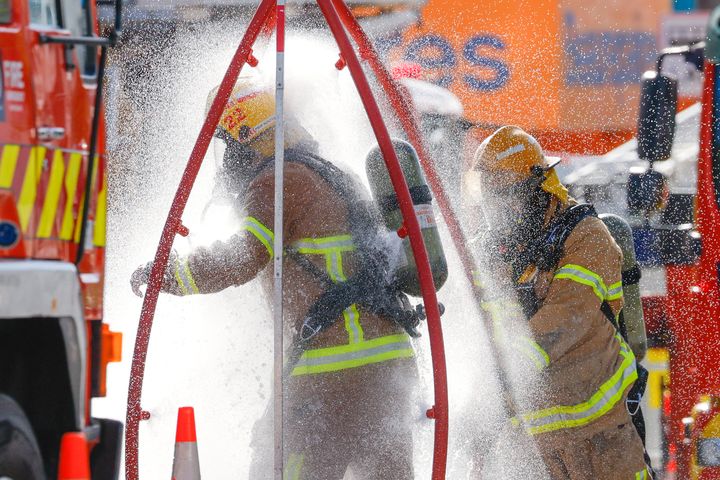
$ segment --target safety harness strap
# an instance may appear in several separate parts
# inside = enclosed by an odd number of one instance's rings
[[[362,187],[359,181],[329,162],[303,149],[287,149],[284,161],[301,164],[316,173],[342,200],[348,211],[350,233],[332,237],[300,239],[287,248],[285,253],[326,288],[308,311],[288,360],[286,374],[298,375],[331,371],[414,355],[407,333],[402,335],[403,341],[374,346],[373,342],[384,341],[393,336],[366,341],[359,320],[361,310],[394,320],[412,336],[419,336],[416,329],[423,314],[413,309],[406,297],[392,290],[386,282],[388,265],[387,255],[376,246],[380,223],[376,208],[368,201],[359,201]],[[327,349],[306,349],[316,336],[337,322],[342,317],[349,335],[349,344],[334,348],[346,348],[341,357],[336,351],[325,356]],[[349,279],[343,269],[343,253],[356,251],[359,256],[358,269]],[[326,267],[324,272],[309,259],[307,255],[324,255]],[[254,172],[255,177],[272,164],[272,157],[262,162]],[[415,195],[425,198],[430,192],[417,191]],[[258,240],[266,232],[260,229]]]
[[[641,271],[637,263],[630,269],[622,272],[622,283],[624,286],[638,284],[642,276]]]

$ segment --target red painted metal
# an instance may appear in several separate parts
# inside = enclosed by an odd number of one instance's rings
[[[126,420],[126,439],[125,444],[126,480],[137,480],[139,459],[139,423],[142,417],[141,397],[145,363],[153,319],[164,273],[175,236],[181,226],[181,216],[202,162],[220,118],[235,83],[256,39],[260,33],[274,4],[273,0],[262,0],[256,11],[219,87],[189,159],[173,201],[160,241],[151,272],[143,304],[136,340],[131,369]]]
[[[432,478],[437,480],[445,478],[447,455],[448,425],[447,382],[444,346],[438,304],[430,265],[419,224],[415,214],[412,199],[390,137],[371,89],[350,41],[344,29],[332,0],[318,0],[318,4],[333,34],[359,93],[381,150],[396,193],[418,269],[418,275],[427,316],[433,365],[435,396],[434,416],[436,420],[435,431],[435,446]]]
[[[706,61],[705,68],[705,79],[702,104],[700,150],[700,156],[698,164],[698,205],[697,218],[698,230],[701,234],[703,249],[701,260],[701,275],[709,281],[717,282],[717,273],[716,264],[720,259],[720,214],[715,198],[716,194],[712,171],[713,155],[713,135],[713,123],[718,121],[714,112],[718,110],[715,106],[720,100],[715,97],[717,71],[720,66]]]
[[[18,236],[11,246],[0,246],[0,260],[22,259],[29,270],[39,260],[49,260],[71,264],[75,262],[79,244],[84,246],[86,254],[78,265],[85,334],[78,337],[77,348],[85,353],[85,389],[72,391],[73,397],[85,397],[85,410],[77,413],[84,424],[91,423],[91,396],[104,396],[105,363],[92,353],[107,354],[101,338],[92,336],[93,326],[102,322],[105,263],[105,203],[107,191],[104,120],[101,112],[95,155],[89,155],[88,148],[93,120],[93,105],[98,98],[96,85],[83,76],[80,60],[87,53],[82,46],[71,49],[64,45],[43,43],[41,36],[66,37],[72,33],[56,20],[33,18],[34,10],[27,1],[11,0],[3,5],[8,16],[0,29],[0,45],[3,80],[0,84],[0,199],[0,222],[18,230]],[[83,2],[82,14],[97,34],[96,2]],[[81,239],[80,224],[85,204],[92,227]],[[43,130],[52,126],[55,136],[44,135]],[[86,198],[85,185],[89,174],[91,187]],[[87,462],[87,449],[79,455]],[[93,386],[94,374],[100,381]],[[81,8],[78,1],[73,8]],[[58,392],[48,391],[48,396]],[[86,33],[75,31],[75,35]]]
[[[276,33],[277,52],[284,53],[285,43],[285,5],[277,5],[276,12],[277,17],[276,28],[277,32]]]
[[[386,93],[395,112],[405,132],[418,153],[420,161],[439,206],[466,275],[477,305],[481,304],[484,294],[481,288],[473,283],[474,272],[478,271],[469,248],[469,244],[443,185],[440,175],[430,158],[424,146],[421,133],[412,114],[415,110],[412,106],[412,100],[403,87],[394,81],[387,69],[380,61],[376,50],[348,7],[342,0],[332,0],[345,26],[357,44],[362,58],[366,60]],[[490,356],[499,367],[498,376],[501,386],[504,405],[510,417],[515,416],[517,411],[505,373],[504,360],[493,341],[488,344]],[[478,309],[487,338],[494,339],[491,321]]]
[[[698,179],[696,223],[702,242],[702,251],[697,264],[689,267],[667,267],[667,308],[671,333],[670,352],[670,368],[671,414],[668,420],[670,428],[670,442],[676,446],[678,478],[688,478],[690,474],[691,450],[684,440],[684,428],[682,418],[691,416],[693,407],[701,395],[720,392],[720,379],[716,373],[717,366],[720,362],[720,325],[717,320],[720,315],[720,294],[718,282],[718,263],[720,259],[720,214],[715,197],[716,193],[713,178],[713,123],[717,121],[715,105],[719,100],[715,98],[717,65],[706,61],[704,68],[705,79],[703,93],[700,132],[700,150],[698,160]]]
[[[12,14],[10,22],[3,25],[0,34],[4,81],[2,85],[3,103],[0,107],[0,147],[13,161],[13,166],[0,183],[0,220],[9,221],[16,217],[24,217],[20,238],[13,248],[0,248],[0,258],[44,259],[74,262],[80,239],[75,227],[85,201],[83,188],[88,170],[87,153],[96,87],[82,80],[80,68],[67,68],[66,63],[79,66],[79,50],[68,51],[64,45],[40,43],[40,33],[58,37],[70,35],[68,31],[57,26],[32,24],[27,2],[13,0],[9,10]],[[101,319],[105,251],[104,247],[105,211],[98,211],[98,196],[106,194],[104,129],[101,123],[89,215],[99,233],[79,266],[79,271],[100,282],[86,283],[81,279],[85,317],[89,320]],[[39,137],[38,128],[59,127],[64,133],[61,138],[45,139]],[[80,167],[71,168],[77,161]],[[27,194],[20,199],[23,190]]]

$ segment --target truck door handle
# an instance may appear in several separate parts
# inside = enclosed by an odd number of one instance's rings
[[[62,127],[38,127],[37,129],[38,139],[43,141],[52,140],[59,140],[65,137],[65,129]]]

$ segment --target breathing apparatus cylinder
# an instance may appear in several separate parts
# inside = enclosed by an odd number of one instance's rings
[[[432,272],[435,289],[439,290],[447,279],[448,269],[432,206],[432,196],[421,169],[415,149],[407,142],[395,139],[393,145],[406,180],[413,201],[414,209],[420,225]],[[366,160],[366,170],[371,190],[387,228],[397,233],[403,225],[403,219],[398,202],[381,150],[376,145],[368,154]],[[422,297],[416,264],[409,239],[406,235],[403,239],[394,275],[393,284],[401,291],[409,295]]]
[[[647,347],[647,341],[639,288],[639,268],[637,264],[631,227],[623,218],[612,214],[602,214],[598,216],[604,223],[621,250],[624,258],[622,267],[623,277],[623,293],[624,303],[622,311],[627,335],[627,340],[638,361],[644,357]]]

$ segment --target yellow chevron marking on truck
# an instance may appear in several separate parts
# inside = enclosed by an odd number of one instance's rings
[[[37,238],[48,238],[51,236],[58,206],[65,170],[64,153],[60,150],[56,150],[54,153],[49,182],[40,218],[37,234]]]
[[[103,176],[102,188],[98,195],[95,217],[94,238],[94,244],[99,247],[104,247],[106,242],[106,214],[107,192],[107,179]]]
[[[20,145],[5,145],[2,149],[2,155],[0,158],[0,188],[10,189],[12,185],[15,171],[20,150]]]
[[[65,184],[66,202],[63,217],[60,235],[60,240],[70,240],[72,236],[74,224],[73,211],[73,205],[76,194],[82,159],[82,153],[71,153],[67,171],[65,178]]]
[[[17,208],[22,230],[26,234],[34,206],[37,193],[37,187],[41,173],[46,151],[45,147],[34,146],[31,149],[20,195],[17,202]]]
[[[75,227],[74,240],[76,243],[80,243],[80,237],[82,222],[82,214],[84,207],[85,201],[86,201],[84,189],[81,195],[81,199],[77,217]],[[94,191],[97,179],[98,171],[98,165],[99,157],[95,156],[93,163],[93,175],[91,187],[90,192]],[[88,224],[90,223],[88,220]]]

